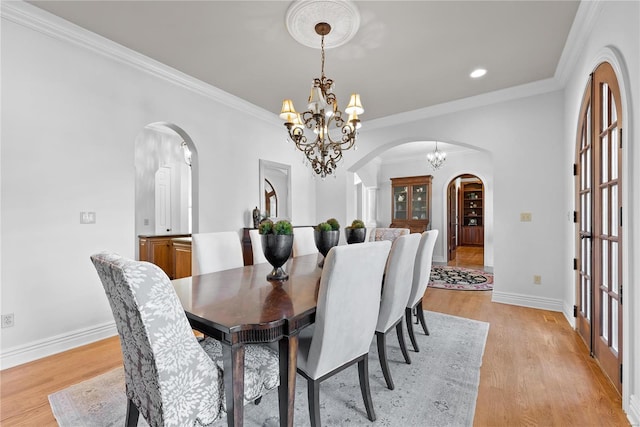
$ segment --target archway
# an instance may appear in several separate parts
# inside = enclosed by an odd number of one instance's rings
[[[138,135],[135,141],[135,221],[136,253],[138,257],[138,236],[142,235],[189,234],[198,230],[198,195],[197,150],[189,135],[177,126],[169,123],[157,122],[145,126]]]
[[[484,249],[486,213],[485,209],[486,205],[485,186],[481,178],[473,174],[465,173],[457,176],[449,181],[445,195],[446,199],[446,260],[448,264],[457,266],[482,268],[484,264]]]

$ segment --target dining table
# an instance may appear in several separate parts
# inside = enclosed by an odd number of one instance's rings
[[[171,281],[192,328],[222,342],[226,409],[228,426],[242,426],[244,409],[244,357],[246,344],[277,343],[279,358],[279,373],[280,383],[278,390],[280,425],[292,427],[294,413],[298,335],[302,329],[314,323],[319,286],[322,270],[318,265],[318,254],[290,258],[283,267],[290,277],[284,281],[267,281],[266,276],[273,270],[269,262],[178,279]]]

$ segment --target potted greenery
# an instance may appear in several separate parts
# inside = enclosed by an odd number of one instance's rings
[[[315,243],[318,250],[323,256],[323,258],[318,265],[323,268],[324,263],[324,259],[331,248],[337,245],[339,241],[339,231],[340,225],[335,218],[331,218],[324,222],[320,223],[315,227],[314,234]]]
[[[345,227],[345,236],[348,244],[359,243],[364,242],[366,235],[366,230],[364,222],[358,219],[355,219],[350,226]]]
[[[293,228],[290,222],[285,220],[281,220],[275,223],[270,220],[263,220],[259,226],[259,233],[261,237],[263,252],[267,260],[273,268],[272,272],[267,275],[267,280],[271,280],[280,281],[287,280],[289,276],[282,267],[290,257],[293,243]]]

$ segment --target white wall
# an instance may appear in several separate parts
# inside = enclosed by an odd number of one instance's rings
[[[440,170],[434,171],[426,162],[426,155],[409,161],[382,164],[379,175],[378,220],[378,227],[388,227],[391,222],[391,178],[398,177],[422,175],[432,175],[432,200],[430,229],[439,229],[440,233],[434,251],[434,261],[446,262],[447,246],[446,237],[447,223],[446,213],[447,187],[450,181],[461,174],[468,173],[473,174],[481,178],[485,187],[484,204],[484,221],[485,245],[484,249],[485,257],[484,265],[493,267],[493,165],[490,154],[483,151],[463,151],[448,153],[446,161]]]
[[[594,7],[587,8],[582,5],[579,11],[587,14],[586,18],[595,24],[587,37],[576,42],[578,46],[574,66],[566,70],[565,105],[564,143],[562,147],[564,156],[563,169],[568,171],[575,160],[576,136],[579,110],[589,74],[603,61],[609,61],[615,69],[623,96],[622,102],[624,113],[622,118],[623,138],[623,216],[624,232],[623,237],[623,285],[624,289],[623,314],[624,335],[623,360],[624,367],[623,386],[623,409],[628,413],[630,421],[636,425],[640,424],[640,319],[640,292],[638,267],[640,263],[640,228],[637,223],[640,213],[639,185],[640,181],[640,150],[638,138],[640,126],[639,106],[640,102],[640,2],[602,2]],[[570,312],[575,302],[575,273],[569,266],[569,260],[575,256],[573,225],[566,227],[564,236],[569,250],[564,254],[563,285],[566,313]],[[565,175],[564,184],[566,191],[574,195],[574,180]],[[564,209],[570,211],[574,209],[574,199],[570,198],[564,201]]]
[[[69,26],[78,43],[60,40],[56,25],[62,20],[51,18],[54,27],[41,28],[27,17],[10,13],[12,6],[3,1],[2,42],[1,248],[2,313],[15,314],[15,327],[2,330],[2,368],[95,340],[115,333],[112,314],[89,255],[105,248],[133,258],[135,251],[134,147],[136,138],[149,123],[166,122],[179,126],[192,138],[199,154],[199,231],[238,230],[251,224],[251,211],[258,203],[258,158],[292,164],[292,222],[300,224],[316,223],[315,184],[286,139],[281,124],[275,115],[174,72],[165,72],[159,63],[154,74],[131,65],[130,57],[137,61],[141,57],[116,46],[114,56],[105,56],[85,46],[103,43],[100,39]],[[79,225],[80,211],[96,211],[96,225]],[[39,17],[50,16],[36,9]],[[17,5],[28,11],[29,5]]]

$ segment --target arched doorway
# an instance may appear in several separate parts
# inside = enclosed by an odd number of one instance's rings
[[[622,390],[623,308],[622,304],[623,286],[623,225],[622,221],[623,205],[623,140],[623,115],[621,95],[616,74],[611,64],[604,62],[597,66],[587,82],[580,112],[577,135],[575,172],[576,180],[576,271],[576,302],[575,313],[577,330],[602,368],[620,393]]]
[[[448,185],[446,194],[447,230],[447,264],[473,268],[483,268],[484,262],[485,191],[483,181],[475,175],[469,174],[461,174],[451,180]]]
[[[136,253],[138,257],[138,235],[188,234],[198,230],[197,168],[197,152],[191,138],[180,128],[172,124],[159,122],[146,125],[138,135],[135,141],[135,221]]]

